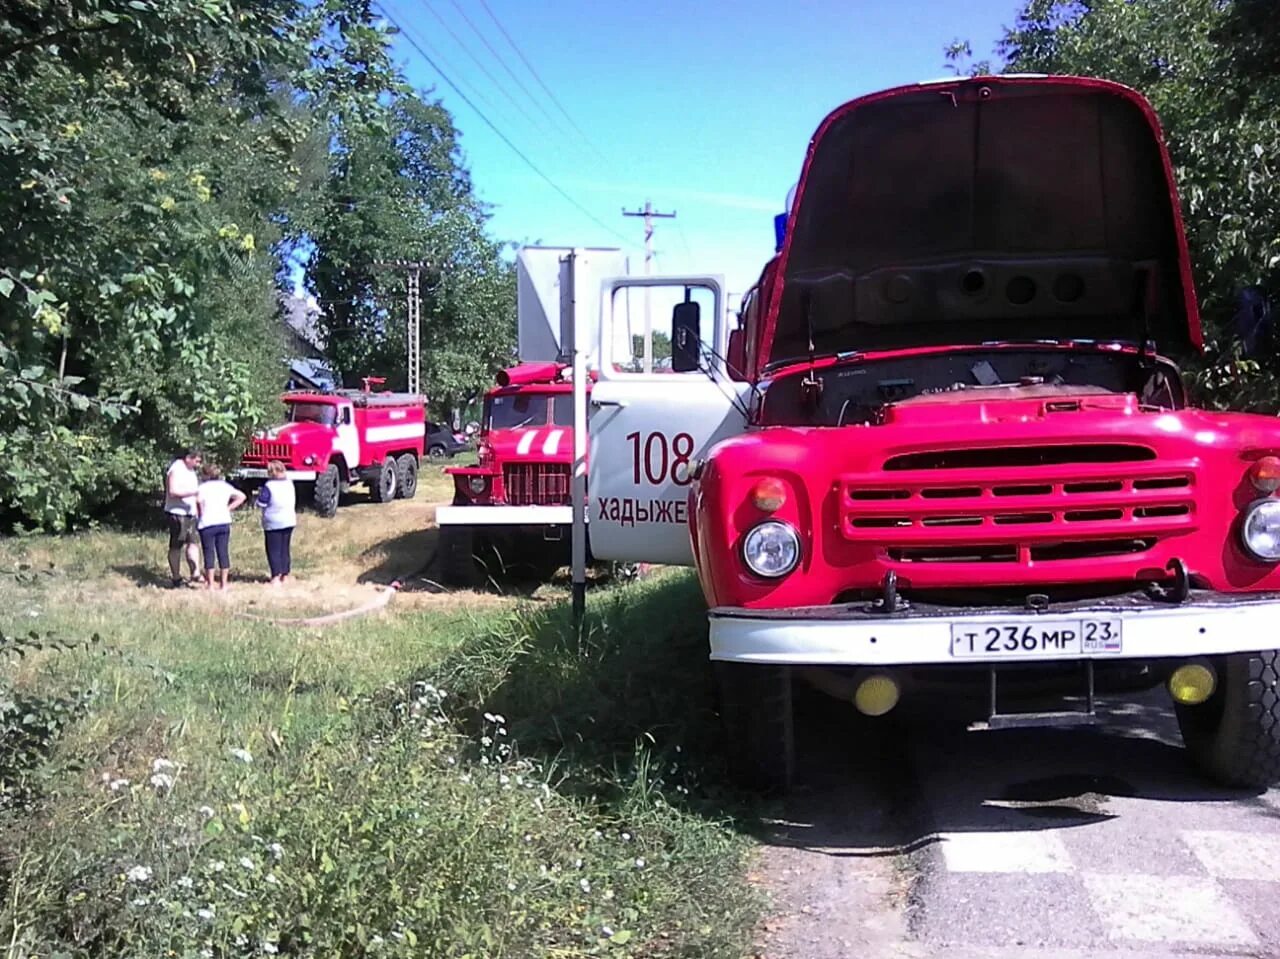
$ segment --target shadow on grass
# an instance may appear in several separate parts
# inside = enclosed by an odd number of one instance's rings
[[[399,581],[401,592],[447,593],[455,588],[445,583],[439,562],[440,529],[423,528],[406,532],[381,542],[362,553],[359,559],[366,566],[356,582],[384,585]],[[480,591],[497,595],[530,598],[549,585],[568,588],[569,580],[566,569],[548,571],[547,564],[528,563],[514,550],[501,547],[477,552],[477,560],[484,578]],[[589,572],[589,586],[612,580],[603,571]]]
[[[726,785],[711,665],[707,658],[706,607],[693,576],[681,573],[633,583],[592,596],[581,633],[574,629],[568,604],[563,602],[518,618],[512,626],[496,628],[460,648],[431,678],[445,688],[464,713],[461,719],[479,730],[484,712],[504,715],[519,753],[556,769],[561,791],[608,801],[636,785],[658,790],[673,804],[705,805],[718,817],[742,806],[745,796]]]
[[[123,576],[139,587],[171,588],[171,578],[167,565],[162,568],[141,564],[124,564],[110,567],[111,571]],[[232,583],[263,584],[269,581],[269,575],[253,572],[243,572],[233,564],[231,578]],[[185,559],[183,562],[184,578],[186,578]],[[203,575],[203,568],[197,574]]]

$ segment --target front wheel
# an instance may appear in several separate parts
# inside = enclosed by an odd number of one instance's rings
[[[767,792],[787,791],[793,783],[795,760],[791,670],[787,667],[725,662],[716,662],[715,667],[719,687],[721,724],[731,774],[738,783],[748,789]]]
[[[476,539],[472,527],[460,526],[444,526],[439,529],[438,552],[438,571],[443,585],[462,588],[476,588],[480,583],[480,568],[475,556]]]
[[[400,498],[411,499],[416,495],[418,480],[418,459],[413,453],[404,453],[396,460],[397,482],[397,489],[396,493]]]
[[[1280,783],[1280,649],[1254,653],[1231,654],[1217,659],[1218,687],[1208,701],[1198,706],[1175,705],[1175,709],[1184,741],[1194,763],[1213,780],[1225,786],[1241,788],[1267,788]]]
[[[395,498],[397,485],[396,464],[393,458],[389,457],[382,463],[377,475],[370,484],[373,499],[380,503],[386,503]]]
[[[313,497],[313,503],[318,515],[329,519],[335,515],[338,507],[341,488],[340,472],[337,464],[330,464],[325,471],[318,475],[314,484]]]
[[[428,448],[427,452],[429,460],[433,462],[441,462],[448,458],[446,450],[444,446],[440,444],[433,444]]]

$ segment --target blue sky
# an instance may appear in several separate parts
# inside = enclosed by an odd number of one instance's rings
[[[773,222],[798,174],[810,136],[827,112],[850,98],[889,86],[945,76],[943,47],[956,38],[968,38],[983,57],[1022,5],[1016,0],[900,0],[893,2],[799,0],[789,3],[653,0],[647,3],[573,0],[487,0],[488,11],[480,0],[382,0],[389,11],[501,132],[590,215],[570,204],[511,151],[401,36],[396,43],[397,56],[416,86],[433,89],[455,116],[477,192],[493,209],[491,231],[498,239],[554,245],[621,246],[633,254],[632,271],[642,272],[642,221],[620,215],[651,200],[658,211],[677,211],[677,219],[655,221],[655,271],[724,273],[729,290],[738,294],[753,282],[773,249]],[[566,113],[553,102],[503,36],[489,10],[511,37]]]

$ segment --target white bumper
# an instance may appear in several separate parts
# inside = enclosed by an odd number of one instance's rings
[[[1258,597],[1204,594],[1182,605],[1086,604],[1045,612],[948,609],[943,613],[910,613],[878,617],[841,607],[773,611],[721,608],[710,611],[710,643],[712,660],[785,665],[924,665],[1040,661],[1150,659],[1245,652],[1280,647],[1280,598],[1274,594]],[[1121,650],[1076,650],[1070,653],[996,654],[979,658],[957,656],[953,648],[953,625],[1034,625],[1041,622],[1085,618],[1119,620],[1124,632]]]
[[[436,521],[439,526],[571,526],[573,518],[572,506],[443,506],[436,509]]]
[[[241,467],[232,472],[231,477],[235,479],[266,479],[268,475],[266,468]],[[286,470],[286,478],[297,481],[312,481],[316,479],[317,472],[313,470]]]

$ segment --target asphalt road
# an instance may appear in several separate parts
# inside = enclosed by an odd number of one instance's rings
[[[761,954],[768,957],[893,957],[969,959],[1165,959],[1169,957],[1280,957],[1280,789],[1259,795],[1217,789],[1198,778],[1187,762],[1167,697],[1158,690],[1103,699],[1104,725],[1094,729],[967,732],[968,707],[944,696],[903,704],[892,723],[877,726],[850,716],[844,704],[804,695],[800,709],[802,787],[786,802],[773,824],[763,869],[777,897],[777,914],[762,934]]]

